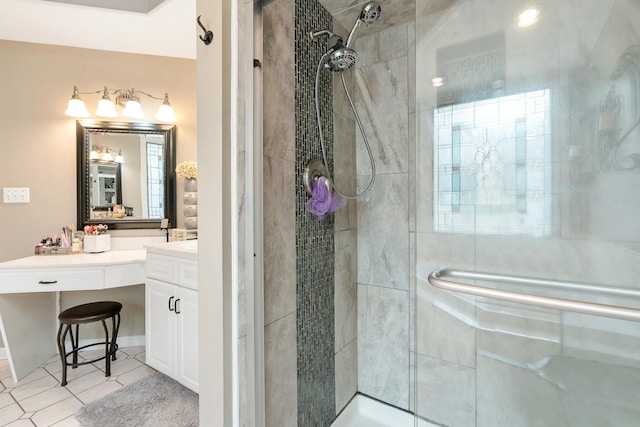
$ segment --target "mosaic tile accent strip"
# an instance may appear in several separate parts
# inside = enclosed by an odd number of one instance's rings
[[[308,196],[302,183],[302,171],[309,161],[322,157],[318,130],[315,117],[314,92],[316,67],[327,47],[326,38],[313,42],[308,35],[311,29],[332,29],[332,16],[315,0],[295,0],[295,49],[296,191],[296,275],[297,279],[296,306],[297,320],[298,426],[329,426],[335,417],[335,362],[334,353],[335,339],[334,316],[334,216],[328,214],[322,222],[304,210]],[[319,95],[329,167],[333,171],[332,73],[322,71]]]

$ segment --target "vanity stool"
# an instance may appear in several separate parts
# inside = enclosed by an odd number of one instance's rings
[[[120,302],[106,301],[83,304],[69,308],[61,312],[58,317],[60,324],[57,336],[57,342],[62,364],[62,375],[61,386],[65,386],[67,382],[67,367],[77,368],[77,366],[93,363],[100,360],[105,359],[105,376],[110,377],[110,360],[116,360],[116,354],[118,347],[116,342],[120,323],[120,313],[122,306]],[[104,340],[79,347],[79,325],[101,321],[105,334]],[[95,345],[105,345],[105,355],[89,361],[78,362],[78,351]],[[67,333],[71,337],[71,351],[66,352],[65,343]],[[110,338],[106,321],[110,317],[112,321]],[[68,356],[72,356],[72,363],[68,362]],[[75,336],[72,328],[75,324]]]

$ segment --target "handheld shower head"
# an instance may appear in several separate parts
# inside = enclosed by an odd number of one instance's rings
[[[371,24],[376,22],[379,18],[381,13],[381,7],[379,3],[373,1],[366,4],[362,10],[360,15],[359,20],[367,24]]]
[[[362,9],[360,14],[356,20],[348,36],[346,45],[348,48],[351,44],[356,31],[358,27],[361,23],[365,23],[367,25],[374,23],[378,20],[381,14],[381,7],[379,3],[375,1],[370,1]]]

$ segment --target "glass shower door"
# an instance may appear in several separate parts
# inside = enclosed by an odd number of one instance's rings
[[[421,420],[452,426],[548,426],[631,425],[639,419],[634,398],[640,388],[640,323],[514,302],[435,288],[428,282],[429,273],[442,267],[462,271],[598,285],[582,289],[546,286],[518,281],[506,283],[465,278],[472,285],[531,295],[637,309],[640,272],[640,197],[636,197],[640,178],[640,23],[640,4],[617,0],[548,3],[477,0],[449,2],[438,7],[416,4],[416,123],[417,127],[416,222],[416,412]]]

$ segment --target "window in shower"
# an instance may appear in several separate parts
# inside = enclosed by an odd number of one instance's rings
[[[515,235],[540,237],[551,234],[551,178],[550,89],[440,107],[434,110],[434,230],[440,232],[511,236]]]

